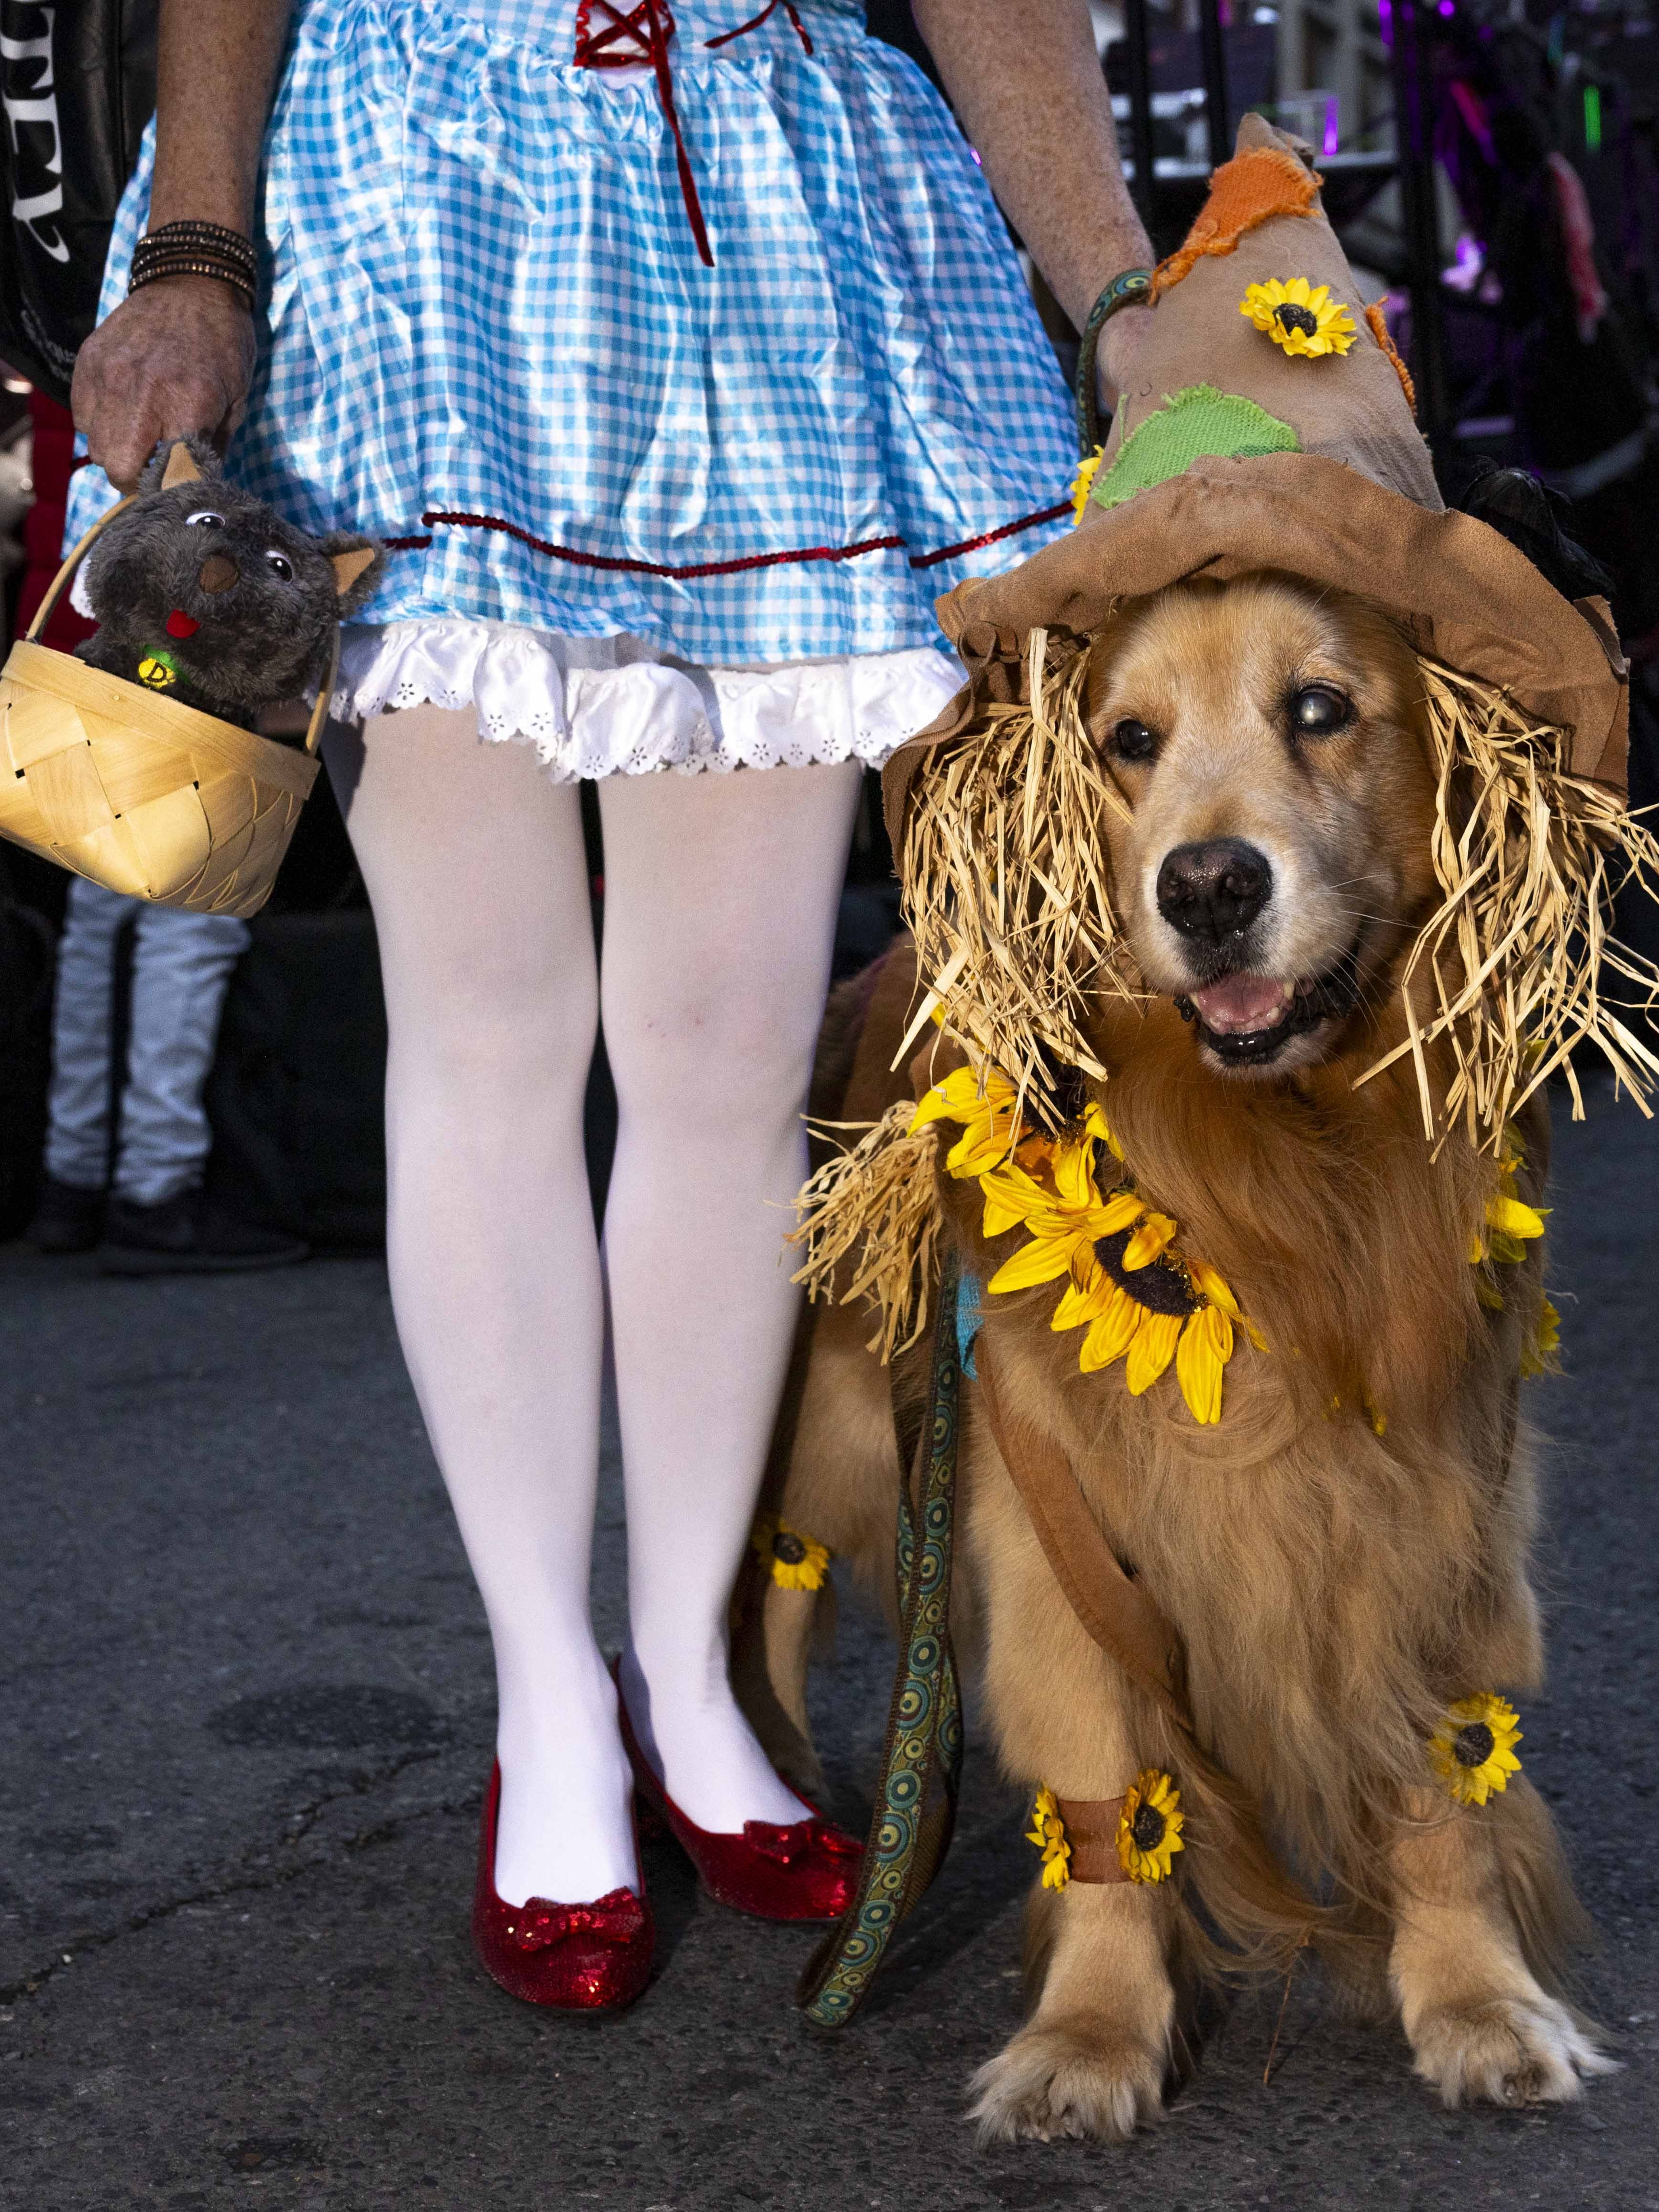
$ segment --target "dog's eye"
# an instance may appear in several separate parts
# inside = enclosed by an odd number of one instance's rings
[[[1331,733],[1345,726],[1352,717],[1352,704],[1346,696],[1332,685],[1313,684],[1295,691],[1290,702],[1290,718],[1293,730],[1301,734],[1321,735]]]
[[[1116,724],[1112,734],[1113,749],[1121,759],[1129,762],[1143,762],[1152,758],[1156,750],[1157,739],[1153,732],[1140,720],[1127,717]]]
[[[275,574],[284,580],[290,580],[294,573],[292,565],[286,556],[275,550],[268,550],[265,556],[267,565]]]
[[[186,517],[186,526],[195,526],[210,529],[221,529],[226,526],[225,516],[213,510],[200,510]]]

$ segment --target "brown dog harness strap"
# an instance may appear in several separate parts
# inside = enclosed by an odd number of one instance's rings
[[[1068,1881],[1091,1884],[1127,1882],[1132,1879],[1121,1863],[1117,1848],[1117,1829],[1126,1797],[1122,1796],[1099,1801],[1054,1800],[1070,1853],[1067,1868]]]
[[[1054,1441],[1031,1425],[1010,1421],[994,1382],[988,1331],[975,1338],[975,1361],[979,1392],[996,1447],[1023,1501],[1051,1570],[1085,1630],[1188,1737],[1195,1733],[1186,1689],[1185,1656],[1180,1635],[1116,1558],[1085,1499],[1068,1458]]]

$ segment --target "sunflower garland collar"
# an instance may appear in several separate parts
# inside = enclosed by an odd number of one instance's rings
[[[957,1069],[926,1094],[909,1125],[912,1133],[939,1120],[954,1121],[963,1132],[945,1157],[946,1170],[956,1179],[977,1179],[984,1197],[983,1234],[989,1240],[1024,1225],[1029,1240],[989,1278],[985,1289],[992,1296],[1065,1280],[1049,1324],[1054,1332],[1085,1331],[1078,1354],[1080,1372],[1092,1374],[1123,1359],[1127,1389],[1140,1396],[1174,1364],[1179,1387],[1195,1422],[1212,1425],[1221,1419],[1224,1369],[1234,1351],[1237,1324],[1259,1349],[1267,1349],[1217,1269],[1176,1248],[1179,1225],[1140,1194],[1124,1166],[1122,1152],[1100,1106],[1092,1103],[1077,1132],[1052,1138],[1024,1133],[1013,1085],[999,1069]],[[1103,1192],[1100,1176],[1108,1159],[1115,1164]]]
[[[1149,1767],[1121,1797],[1102,1801],[1064,1801],[1044,1785],[1036,1790],[1027,1838],[1042,1853],[1042,1887],[1061,1891],[1073,1881],[1085,1883],[1129,1882],[1153,1885],[1170,1877],[1174,1855],[1184,1849],[1180,1794],[1170,1774]]]
[[[1514,1746],[1523,1739],[1516,1710],[1495,1692],[1479,1692],[1449,1706],[1429,1743],[1430,1760],[1450,1795],[1459,1804],[1481,1806],[1506,1789],[1510,1776],[1521,1771],[1522,1761],[1515,1755]]]
[[[1545,1235],[1547,1218],[1552,1209],[1534,1206],[1516,1196],[1515,1179],[1526,1158],[1518,1130],[1506,1123],[1502,1134],[1496,1188],[1485,1203],[1482,1224],[1472,1233],[1468,1255],[1471,1266],[1478,1270],[1474,1290],[1482,1306],[1493,1312],[1504,1312],[1507,1302],[1497,1274],[1497,1267],[1518,1266],[1526,1260],[1528,1244]],[[1540,1291],[1536,1313],[1523,1338],[1520,1355],[1520,1375],[1524,1378],[1559,1372],[1560,1316],[1551,1299]]]

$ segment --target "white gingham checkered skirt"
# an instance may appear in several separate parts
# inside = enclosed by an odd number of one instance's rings
[[[268,137],[261,233],[269,339],[228,471],[306,528],[364,528],[398,548],[368,621],[466,617],[575,636],[632,635],[696,664],[757,664],[937,645],[932,598],[967,574],[993,572],[1060,532],[1073,458],[1066,392],[988,190],[942,103],[906,58],[865,35],[848,0],[797,0],[811,54],[783,8],[715,54],[703,42],[744,22],[751,0],[684,0],[670,49],[674,94],[715,264],[699,260],[656,82],[571,65],[568,12],[550,10],[556,51],[431,0],[308,0],[297,21]],[[149,202],[149,149],[123,203],[106,276],[104,313],[119,301]],[[82,528],[103,502],[101,476],[81,472],[70,524]]]

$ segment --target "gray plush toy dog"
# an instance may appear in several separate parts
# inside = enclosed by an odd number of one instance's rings
[[[265,706],[297,699],[324,679],[334,628],[366,602],[380,581],[386,555],[379,541],[352,532],[313,537],[289,525],[263,502],[222,480],[221,460],[206,440],[193,436],[159,447],[140,480],[139,495],[106,529],[89,550],[82,572],[85,599],[100,628],[76,650],[90,665],[250,730]]]

